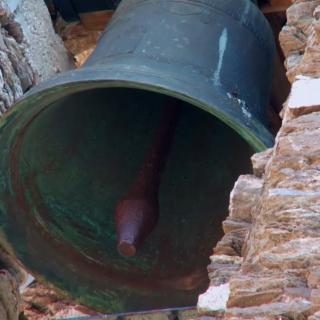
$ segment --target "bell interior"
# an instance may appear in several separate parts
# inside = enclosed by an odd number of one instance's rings
[[[72,94],[52,104],[35,117],[24,134],[18,159],[20,179],[24,194],[34,220],[58,245],[69,246],[91,265],[99,265],[99,272],[89,268],[79,272],[82,264],[74,260],[72,254],[63,254],[60,258],[45,247],[46,240],[33,251],[33,260],[27,257],[30,253],[19,252],[31,269],[36,269],[49,280],[89,304],[97,306],[101,309],[113,311],[196,305],[196,296],[208,286],[206,269],[213,246],[222,238],[222,222],[227,216],[230,190],[239,174],[249,172],[252,149],[235,131],[211,114],[183,101],[172,146],[162,178],[159,195],[160,215],[158,225],[139,249],[135,257],[127,258],[120,256],[117,250],[114,213],[117,203],[126,193],[136,178],[148,149],[152,143],[168,96],[139,89],[117,88],[99,88]],[[112,290],[112,286],[117,286],[117,290]]]

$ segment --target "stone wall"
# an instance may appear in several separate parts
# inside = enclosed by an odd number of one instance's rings
[[[61,40],[54,32],[47,9],[42,0],[25,0],[15,1],[14,6],[11,0],[0,0],[0,114],[4,113],[22,94],[34,85],[49,78],[57,72],[64,71],[72,67],[71,61],[65,49]]]
[[[320,156],[320,77],[320,35],[319,30],[320,0],[295,0],[287,12],[288,20],[280,35],[280,42],[286,57],[287,76],[293,84],[290,96],[282,110],[283,124],[277,136],[274,148],[253,156],[253,175],[240,176],[231,194],[229,216],[223,224],[225,235],[215,248],[209,268],[211,284],[207,292],[199,297],[198,307],[200,313],[207,319],[289,319],[304,319],[313,320],[320,319]]]
[[[290,82],[294,82],[296,75],[305,75],[315,77],[319,76],[320,68],[319,64],[320,60],[320,0],[292,0],[293,4],[287,11],[287,23],[280,34],[280,40],[281,46],[286,57],[286,61],[287,75]]]
[[[43,0],[0,0],[0,116],[13,105],[15,101],[34,85],[51,77],[58,72],[73,68],[73,65],[65,49],[61,40],[54,32],[49,14]],[[0,237],[0,320],[17,320],[20,312],[19,304],[21,300],[19,293],[18,286],[24,282],[27,278],[26,274],[15,261],[10,258],[10,249],[4,246],[1,242],[1,234]]]

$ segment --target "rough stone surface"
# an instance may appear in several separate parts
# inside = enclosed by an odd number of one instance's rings
[[[6,112],[14,103],[18,99],[28,90],[34,85],[56,74],[57,72],[66,70],[73,67],[61,41],[54,31],[49,14],[43,0],[0,0],[0,115]],[[20,300],[19,287],[23,292],[29,278],[12,257],[10,251],[1,240],[2,234],[0,236],[0,320],[18,320],[19,314],[21,310],[19,304]]]
[[[313,79],[308,77],[303,76],[299,76],[293,84],[291,93],[287,102],[286,103],[286,107],[284,113],[284,117],[288,120],[311,112],[320,111],[320,89],[320,79],[318,78]]]
[[[5,2],[0,1],[0,115],[4,113],[23,93],[36,83],[36,74],[32,68],[28,60],[25,56],[24,48],[22,43],[23,39],[22,31],[14,19],[13,16]]]
[[[287,23],[280,33],[280,40],[281,46],[286,57],[286,62],[287,74],[289,81],[293,82],[296,76],[301,74],[314,77],[318,77],[320,74],[320,69],[319,65],[320,59],[320,0],[293,0],[293,5],[287,9]]]
[[[0,320],[18,320],[20,310],[19,306],[20,298],[18,291],[18,287],[16,279],[7,271],[2,269],[0,272]]]
[[[224,223],[225,237],[217,244],[209,267],[210,287],[205,297],[210,302],[210,295],[215,296],[219,293],[219,284],[228,285],[230,292],[228,300],[223,312],[210,309],[210,305],[198,309],[202,315],[224,319],[302,319],[314,320],[320,319],[320,138],[320,32],[320,0],[295,0],[287,12],[288,20],[280,36],[281,44],[287,59],[288,77],[293,83],[292,89],[283,111],[283,124],[277,136],[274,148],[252,157],[254,176],[241,176],[230,196],[230,209],[229,216]],[[240,230],[244,232],[240,243]]]
[[[266,151],[254,154],[251,159],[253,168],[254,175],[257,177],[262,178],[264,174],[266,166],[271,157],[273,150],[273,148],[270,148],[266,150]]]
[[[230,279],[235,273],[239,271],[243,260],[240,256],[232,256],[219,254],[215,254],[209,258],[211,262],[208,268],[209,277],[210,281],[210,286],[216,287],[228,283]]]
[[[262,188],[262,179],[256,177],[252,175],[242,175],[236,182],[230,196],[229,215],[230,218],[236,220],[244,222],[251,223],[252,219],[251,213],[252,209],[255,205],[260,196]]]
[[[226,308],[227,302],[229,298],[230,292],[229,284],[228,283],[215,287],[210,287],[207,292],[199,296],[198,307],[201,311],[209,315],[211,312],[215,315],[219,312],[224,311]]]
[[[60,71],[64,71],[72,67],[72,65],[62,42],[54,32],[49,15],[43,0],[22,0],[14,6],[6,0],[0,0],[0,115],[4,113],[26,91],[39,82],[47,79]],[[14,12],[9,8],[15,8]]]
[[[26,289],[22,297],[22,308],[24,317],[29,320],[59,319],[68,318],[74,318],[92,315],[96,314],[84,307],[73,303],[73,302],[63,298],[53,290],[45,287],[42,284],[34,283]]]
[[[18,24],[23,33],[23,40],[26,56],[30,62],[31,66],[35,71],[38,77],[37,82],[45,81],[57,73],[69,70],[74,67],[71,59],[68,55],[61,38],[55,33],[48,10],[43,0],[22,0],[14,13],[14,19]]]
[[[208,316],[220,317],[226,309],[228,300],[237,298],[231,297],[232,292],[230,286],[233,277],[239,273],[243,262],[242,253],[245,241],[248,236],[252,223],[252,212],[259,201],[263,185],[262,179],[252,175],[241,175],[235,185],[230,197],[229,216],[223,223],[225,235],[222,240],[218,243],[214,249],[214,255],[210,257],[211,263],[208,267],[210,282],[210,287],[206,293],[199,298],[198,309],[199,313]],[[264,176],[264,169],[271,152],[271,151],[255,156],[255,165],[261,175]]]

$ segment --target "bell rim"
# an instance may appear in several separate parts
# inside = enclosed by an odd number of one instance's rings
[[[14,123],[20,128],[24,126],[37,115],[49,108],[55,102],[73,93],[82,92],[86,90],[102,88],[130,88],[147,90],[153,92],[162,93],[179,99],[187,102],[214,115],[237,132],[237,130],[221,118],[221,114],[218,115],[213,112],[205,108],[205,103],[194,99],[181,90],[174,90],[167,88],[175,82],[165,78],[166,86],[156,81],[160,78],[155,76],[153,79],[154,83],[150,84],[150,74],[147,75],[149,82],[143,81],[143,77],[138,81],[129,81],[130,77],[133,73],[127,72],[119,73],[117,78],[112,68],[107,68],[99,70],[95,68],[85,68],[83,69],[75,70],[59,76],[52,80],[34,88],[20,100],[2,120],[0,123],[0,131],[6,130],[6,126],[9,126],[9,140],[4,142],[9,146],[16,135],[16,131],[10,132],[12,128],[10,124],[11,115]],[[40,271],[32,270],[32,273],[45,282],[50,281],[42,276]],[[262,142],[257,140],[256,150],[264,150],[267,146]],[[251,118],[251,121],[255,121],[261,129],[267,131],[258,120]],[[250,134],[254,136],[253,132],[248,130],[248,135],[247,139],[240,134],[244,140],[248,141]],[[234,99],[229,98],[231,104],[235,104]],[[17,117],[24,110],[23,117]],[[105,76],[109,71],[109,77]],[[59,287],[55,283],[53,287]],[[17,252],[15,247],[12,251]]]
[[[178,79],[166,78],[154,72],[151,73],[144,70],[127,70],[119,68],[119,66],[112,67],[108,66],[99,68],[95,66],[68,71],[40,84],[33,88],[19,100],[15,104],[0,121],[0,128],[10,114],[20,111],[18,109],[33,105],[32,109],[39,111],[39,107],[33,106],[34,102],[39,102],[41,109],[48,107],[53,103],[72,94],[94,89],[109,89],[116,88],[144,90],[165,95],[171,97],[176,98],[213,115],[237,133],[252,147],[255,152],[260,152],[274,145],[274,137],[261,121],[250,112],[247,108],[241,108],[241,100],[231,96],[223,87],[219,88],[209,85],[201,87],[206,93],[202,98],[197,92],[200,87],[194,88],[192,83],[187,83],[184,78],[183,83]],[[219,107],[219,102],[213,103],[220,98],[220,103],[234,111],[234,116]],[[205,81],[201,83],[208,83],[208,79],[201,76]],[[194,96],[190,94],[194,92]]]

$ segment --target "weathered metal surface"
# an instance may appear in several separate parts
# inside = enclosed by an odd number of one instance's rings
[[[91,317],[74,318],[64,319],[67,320],[101,320],[105,319],[114,320],[190,320],[194,320],[198,319],[197,309],[193,307],[185,308],[171,309],[153,310],[148,312],[126,313],[109,315],[89,316]]]
[[[35,88],[26,95],[0,123],[1,174],[0,179],[0,218],[2,230],[16,251],[17,255],[32,272],[86,304],[107,312],[119,312],[194,305],[198,295],[208,284],[206,268],[212,245],[222,237],[221,223],[227,212],[228,196],[236,177],[250,169],[249,159],[253,149],[260,150],[273,144],[273,138],[266,128],[264,111],[268,102],[273,65],[274,47],[272,32],[258,9],[247,0],[238,0],[236,7],[233,0],[188,0],[183,1],[155,0],[123,0],[93,55],[81,69],[69,72]],[[151,145],[163,111],[163,106],[171,96],[181,101],[181,111],[159,191],[159,205],[161,212],[157,226],[141,246],[135,256],[128,258],[118,255],[114,213],[118,202],[130,189]]]

